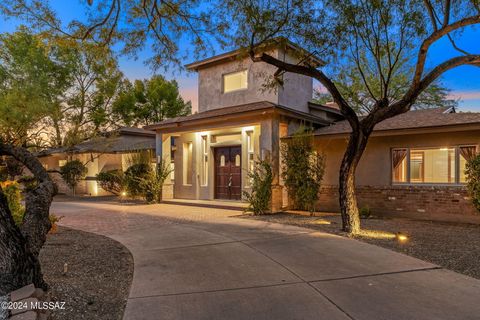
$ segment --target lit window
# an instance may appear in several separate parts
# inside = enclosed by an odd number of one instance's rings
[[[223,92],[225,93],[234,91],[239,90],[246,89],[248,85],[248,72],[247,70],[243,70],[243,71],[231,73],[223,75]]]
[[[406,149],[394,149],[392,152],[392,157],[393,177],[393,181],[396,182],[402,183],[403,182],[407,182],[407,156],[408,150]]]
[[[58,163],[59,167],[63,167],[65,164],[66,166],[67,160],[59,160]]]
[[[252,173],[254,169],[255,164],[254,163],[254,133],[253,131],[249,131],[245,134],[247,134],[247,167],[248,173]],[[247,185],[251,185],[251,179],[247,179]]]
[[[235,133],[233,134],[229,134],[217,135],[213,136],[213,142],[218,143],[236,143],[241,141],[241,133]]]
[[[202,136],[202,166],[201,185],[205,187],[208,183],[208,136]]]
[[[477,147],[475,146],[461,146],[458,148],[459,156],[459,181],[462,183],[466,183],[466,175],[465,173],[467,161],[475,158],[477,154]]]
[[[192,183],[192,171],[193,165],[192,160],[192,152],[193,146],[192,142],[188,142],[183,144],[183,184],[186,185],[191,185]]]
[[[235,166],[240,166],[241,164],[241,158],[239,154],[238,153],[235,157]]]
[[[465,183],[465,171],[466,158],[471,158],[476,152],[476,147],[471,146],[465,147],[456,147],[401,149],[392,149],[392,179],[394,183],[419,183],[442,184]]]

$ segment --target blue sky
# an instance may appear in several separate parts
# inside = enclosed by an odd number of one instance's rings
[[[447,72],[441,79],[442,84],[452,90],[450,98],[459,99],[460,111],[473,111],[480,112],[480,68],[471,66],[463,66]],[[119,62],[121,71],[130,79],[137,79],[148,78],[154,73],[149,66],[145,65],[144,61],[150,56],[148,50],[139,53],[137,60],[125,57],[120,57]],[[181,95],[187,100],[191,100],[195,111],[197,104],[197,77],[195,73],[178,72],[174,73],[168,72],[160,72],[170,79],[176,79],[179,83]],[[64,22],[80,17],[79,12],[83,12],[83,6],[80,1],[74,1],[54,0],[50,2]],[[447,39],[441,39],[431,50],[428,59],[427,67],[435,65],[457,54],[450,44]],[[472,28],[464,30],[457,44],[462,48],[468,51],[476,53],[480,52],[480,30]],[[15,30],[17,26],[22,22],[18,20],[12,20],[4,21],[3,18],[0,22],[0,32],[11,32]],[[190,63],[193,59],[186,59],[184,63]]]

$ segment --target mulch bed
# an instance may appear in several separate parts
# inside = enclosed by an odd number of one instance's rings
[[[50,319],[66,319],[70,320],[83,319],[122,319],[133,275],[133,258],[130,252],[122,245],[116,241],[103,236],[64,227],[59,227],[57,232],[49,235],[47,241],[40,254],[40,259],[45,279],[50,286],[51,301],[65,302],[65,310],[56,310],[51,314]],[[64,274],[64,264],[68,264],[66,274]]]
[[[403,244],[394,239],[377,239],[362,237],[356,237],[356,239],[396,251],[436,264],[448,269],[473,277],[480,279],[480,225],[432,221],[421,221],[397,218],[393,219],[379,218],[362,219],[362,229],[386,231],[394,233],[400,232],[408,235],[408,240]],[[344,236],[348,235],[341,231],[341,218],[337,215],[327,215],[319,217],[314,217],[283,213],[279,214],[259,216],[246,216],[242,217],[304,227]],[[318,224],[327,221],[332,224]]]

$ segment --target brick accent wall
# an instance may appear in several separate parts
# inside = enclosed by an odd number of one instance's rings
[[[357,199],[360,208],[366,206],[371,209],[373,214],[379,215],[398,216],[413,216],[418,217],[422,215],[433,215],[454,214],[456,215],[479,216],[480,214],[472,204],[465,187],[457,186],[368,186],[359,186],[357,189]],[[338,186],[323,186],[320,192],[320,198],[318,204],[318,210],[335,212],[339,212],[338,195]]]

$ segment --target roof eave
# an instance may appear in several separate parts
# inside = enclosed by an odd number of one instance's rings
[[[445,125],[437,126],[431,126],[410,128],[390,129],[378,130],[374,130],[371,135],[371,137],[388,136],[400,135],[415,134],[423,133],[427,132],[436,133],[458,131],[480,130],[480,123],[464,123],[462,124]],[[346,137],[350,135],[351,131],[347,132],[325,133],[314,133],[314,136],[321,138],[323,137],[328,138],[341,138]]]
[[[189,64],[183,65],[187,70],[194,71],[198,71],[201,67],[209,65],[213,63],[219,62],[230,59],[233,60],[241,53],[243,49],[237,49],[212,57],[201,60]],[[313,66],[317,67],[324,66],[326,62],[297,45],[290,41],[287,41],[286,44],[287,48],[291,49],[291,50],[308,54],[309,58],[313,62]]]

